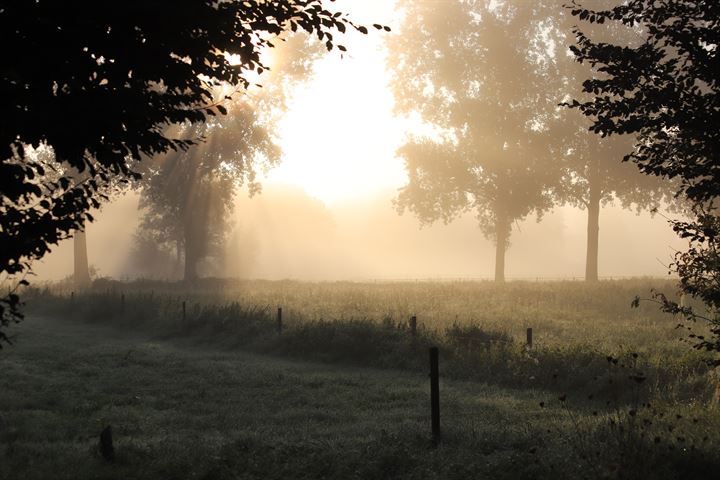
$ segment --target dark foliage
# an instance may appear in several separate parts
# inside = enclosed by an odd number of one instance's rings
[[[689,330],[688,337],[694,348],[713,354],[709,361],[711,365],[720,366],[720,325],[720,217],[698,210],[695,220],[690,222],[672,221],[674,231],[681,237],[689,240],[689,249],[676,254],[671,269],[680,276],[680,289],[684,294],[701,300],[705,308],[700,310],[696,307],[679,304],[660,292],[653,292],[654,301],[659,302],[662,310],[683,319],[676,327]],[[707,326],[707,333],[698,333],[694,325],[699,321]]]
[[[720,166],[718,162],[720,108],[718,104],[718,39],[720,35],[720,3],[711,0],[660,2],[649,0],[633,0],[608,10],[597,10],[580,7],[573,1],[572,14],[590,24],[615,23],[642,33],[642,41],[636,45],[620,45],[595,41],[579,29],[575,30],[577,41],[571,49],[580,62],[590,64],[599,74],[583,83],[583,91],[592,95],[592,99],[586,102],[572,101],[569,106],[579,109],[594,122],[590,130],[603,136],[618,134],[638,134],[635,148],[624,158],[635,163],[643,173],[681,180],[678,196],[684,196],[694,203],[694,220],[687,222],[671,221],[676,234],[689,240],[689,250],[677,254],[670,271],[680,276],[680,289],[682,293],[702,300],[707,308],[706,315],[668,299],[664,294],[656,293],[655,298],[666,312],[682,316],[687,324],[703,319],[710,323],[710,336],[691,334],[697,341],[696,347],[716,353],[720,350],[720,330],[718,322],[720,264],[717,254],[719,223],[716,200],[720,193]],[[710,363],[720,364],[715,356]]]
[[[619,45],[594,40],[576,28],[576,44],[570,47],[580,63],[589,63],[599,74],[583,82],[583,91],[592,95],[592,99],[585,102],[573,101],[571,105],[593,120],[592,131],[603,136],[618,134],[638,134],[635,149],[624,158],[636,163],[643,173],[683,179],[682,191],[693,201],[707,201],[720,195],[720,171],[717,160],[720,132],[716,127],[720,122],[720,110],[718,106],[718,64],[717,46],[720,29],[720,4],[712,0],[681,0],[670,2],[656,2],[652,0],[633,0],[608,10],[596,10],[579,7],[573,1],[572,14],[581,20],[595,24],[618,22],[630,29],[642,29],[644,39],[637,46]]]
[[[41,257],[86,220],[93,220],[87,210],[98,207],[103,198],[101,187],[113,179],[137,178],[134,163],[159,153],[187,149],[194,140],[167,136],[166,125],[201,122],[227,110],[211,96],[214,88],[224,83],[248,87],[247,72],[265,70],[259,55],[284,31],[301,29],[314,34],[330,50],[337,46],[333,35],[350,27],[367,34],[367,28],[353,24],[343,13],[326,10],[320,0],[285,0],[274,2],[205,1],[184,2],[158,1],[96,2],[84,0],[70,4],[47,1],[0,1],[1,50],[4,64],[0,74],[0,111],[4,119],[0,127],[0,273],[17,274],[28,269],[31,260]],[[46,164],[32,154],[32,147],[50,145],[61,167],[51,176]],[[5,297],[0,305],[3,325],[19,316],[17,299]]]

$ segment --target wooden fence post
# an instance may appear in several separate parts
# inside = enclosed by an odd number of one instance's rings
[[[530,326],[526,332],[526,344],[529,349],[531,349],[533,344],[533,330]]]
[[[121,293],[121,299],[120,297],[121,302],[120,309],[121,309],[121,313],[124,313],[125,309],[125,297],[124,293]]]
[[[280,334],[281,336],[283,327],[282,320],[282,307],[278,307],[277,314],[277,332],[279,336]]]
[[[186,321],[186,301],[182,301],[182,320],[184,324]]]
[[[415,337],[417,336],[417,318],[414,314],[410,319],[410,331],[412,336]]]
[[[106,428],[102,430],[100,437],[99,447],[101,454],[106,461],[110,462],[114,462],[115,457],[114,452],[112,430],[111,426],[107,426]]]
[[[430,357],[430,372],[431,394],[431,417],[432,439],[435,444],[439,443],[441,437],[440,428],[440,413],[439,390],[439,351],[437,347],[431,347],[429,351]]]

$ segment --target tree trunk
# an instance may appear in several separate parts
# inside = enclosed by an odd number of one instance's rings
[[[176,256],[175,259],[175,263],[171,273],[173,279],[178,279],[183,272],[184,267],[182,260],[183,251],[182,242],[181,238],[177,237],[175,241],[175,252]]]
[[[510,224],[504,219],[498,219],[496,222],[496,246],[495,269],[495,276],[494,278],[496,282],[505,282],[505,255],[508,245],[510,233]]]
[[[589,177],[589,184],[590,188],[588,201],[587,238],[585,280],[593,282],[598,280],[599,233],[599,221],[600,205],[602,194],[597,162],[594,162],[591,173]]]
[[[80,229],[76,230],[73,235],[74,255],[74,267],[73,278],[76,288],[80,289],[85,288],[90,285],[90,278],[88,261],[86,231],[85,233],[84,224]]]
[[[191,216],[190,214],[185,220],[184,225],[184,257],[185,261],[184,268],[184,276],[183,278],[185,282],[192,282],[198,279],[197,268],[197,264],[199,260],[199,246],[197,240],[197,234],[195,231]]]

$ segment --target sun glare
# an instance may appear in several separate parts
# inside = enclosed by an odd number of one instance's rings
[[[315,76],[296,90],[291,99],[288,111],[278,126],[283,154],[282,165],[268,173],[267,183],[281,183],[299,186],[309,194],[327,203],[334,203],[348,199],[368,196],[378,191],[400,187],[407,181],[402,162],[395,155],[395,150],[404,142],[407,121],[393,117],[393,95],[389,88],[389,75],[385,70],[382,33],[373,31],[369,36],[347,37],[343,40],[349,51],[342,58],[336,50],[317,62]],[[378,10],[378,2],[368,2],[368,8]]]

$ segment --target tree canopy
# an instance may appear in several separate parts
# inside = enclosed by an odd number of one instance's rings
[[[720,150],[718,124],[720,109],[718,98],[718,40],[720,36],[720,3],[713,0],[678,0],[671,2],[658,2],[651,0],[631,0],[609,9],[590,9],[573,2],[571,14],[590,25],[612,24],[641,32],[642,42],[634,44],[599,41],[580,28],[575,28],[576,44],[571,48],[579,61],[591,65],[597,73],[583,83],[583,91],[591,96],[589,100],[573,100],[569,106],[576,108],[592,120],[591,130],[602,136],[631,133],[638,137],[634,147],[624,158],[636,164],[642,173],[679,180],[678,195],[693,201],[695,217],[689,221],[672,221],[673,229],[690,243],[688,250],[677,254],[669,269],[680,277],[680,292],[700,299],[708,307],[709,315],[678,304],[661,293],[655,296],[666,312],[683,315],[690,325],[700,319],[710,322],[711,336],[697,336],[696,348],[718,353],[720,349],[720,219],[717,213],[717,199],[720,194]],[[711,361],[720,365],[717,357]]]
[[[592,96],[588,101],[574,99],[570,105],[592,119],[591,131],[603,136],[618,134],[636,134],[635,150],[628,152],[625,159],[636,163],[643,173],[682,179],[681,191],[693,200],[704,201],[720,195],[720,168],[717,157],[720,142],[718,96],[718,72],[720,68],[717,53],[720,4],[712,0],[679,0],[671,2],[655,2],[651,0],[632,0],[611,9],[599,10],[583,8],[574,3],[571,14],[591,24],[619,23],[627,28],[640,29],[644,38],[637,45],[617,44],[594,40],[579,28],[575,28],[576,44],[570,47],[580,63],[590,64],[598,74],[584,81],[582,90]]]
[[[222,260],[227,232],[231,226],[228,217],[232,210],[236,191],[244,185],[251,196],[259,192],[261,186],[257,180],[257,171],[270,169],[279,163],[281,151],[276,142],[273,126],[284,112],[289,92],[312,74],[314,61],[322,55],[324,47],[303,32],[282,36],[272,51],[272,70],[263,72],[258,78],[263,88],[251,88],[228,104],[228,114],[197,125],[186,125],[185,130],[191,130],[183,137],[203,138],[201,142],[185,151],[173,152],[150,163],[148,173],[140,183],[143,218],[136,236],[138,243],[136,253],[146,256],[147,247],[153,247],[167,259],[174,250],[174,266],[163,270],[179,274],[184,263],[184,280],[194,280],[198,275],[197,263],[209,255],[219,264]]]
[[[184,280],[194,280],[198,275],[196,263],[213,251],[221,249],[228,224],[228,218],[237,187],[247,185],[251,193],[257,191],[256,172],[257,168],[268,168],[278,163],[280,151],[266,127],[260,122],[258,113],[252,105],[245,102],[238,101],[229,106],[228,115],[202,124],[189,125],[185,128],[196,130],[191,135],[204,138],[203,142],[188,149],[160,156],[142,181],[141,205],[145,211],[140,228],[144,233],[152,235],[158,246],[173,246],[176,250],[176,257],[184,260]]]
[[[391,67],[396,75],[394,85],[397,108],[402,113],[416,113],[437,131],[438,135],[412,138],[399,152],[406,162],[410,182],[399,193],[397,204],[399,211],[407,209],[416,214],[422,222],[449,221],[462,212],[474,210],[483,233],[496,241],[495,279],[504,280],[504,257],[513,223],[535,212],[540,214],[552,206],[550,185],[560,172],[551,173],[549,137],[545,134],[562,99],[551,80],[557,78],[556,67],[548,57],[550,39],[543,36],[551,11],[541,2],[502,3],[493,6],[489,1],[452,1],[444,2],[403,2],[406,18],[402,30],[391,42]]]
[[[3,65],[0,69],[0,182],[2,201],[0,208],[0,272],[15,274],[25,271],[31,260],[42,257],[50,248],[89,218],[88,209],[98,206],[102,198],[97,189],[111,178],[137,178],[134,164],[149,156],[188,148],[195,140],[167,135],[167,125],[202,122],[209,117],[227,112],[222,100],[214,99],[213,90],[224,83],[247,88],[251,72],[261,72],[266,68],[260,55],[284,31],[306,30],[332,49],[346,50],[333,36],[352,28],[367,34],[367,28],[355,24],[343,13],[326,9],[322,0],[286,0],[270,2],[212,1],[175,2],[170,0],[113,2],[81,0],[69,4],[46,0],[32,1],[3,1],[0,5]],[[84,180],[76,184],[64,174],[57,180],[48,179],[44,166],[27,154],[26,146],[51,145],[62,167],[88,173]],[[15,293],[2,303],[2,323],[7,323],[6,314],[19,303]]]

